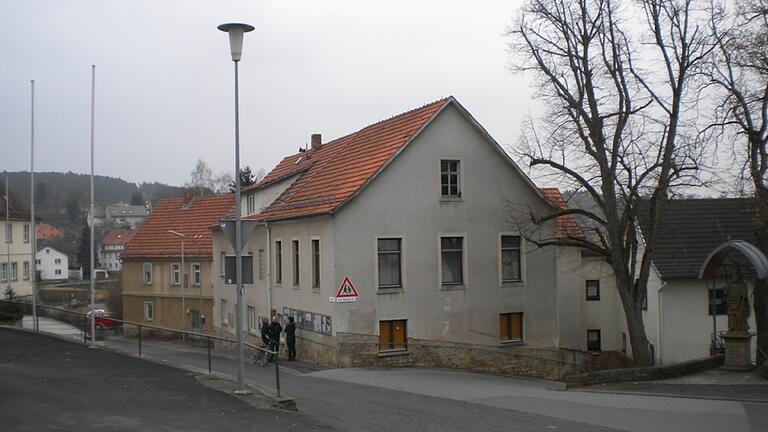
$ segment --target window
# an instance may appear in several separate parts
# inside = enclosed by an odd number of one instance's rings
[[[378,288],[398,288],[402,286],[401,273],[402,273],[401,262],[401,238],[382,238],[377,240],[378,262]]]
[[[171,284],[174,285],[180,285],[181,283],[181,271],[180,264],[178,263],[172,263],[171,266]]]
[[[143,266],[143,280],[145,285],[149,285],[152,284],[152,264],[150,263],[144,263]]]
[[[23,227],[23,241],[24,243],[28,243],[30,240],[30,226],[29,224],[25,224]]]
[[[499,315],[499,340],[502,342],[523,342],[523,312],[517,312],[515,313],[503,313]]]
[[[600,285],[599,280],[586,280],[586,300],[591,301],[600,301]]]
[[[260,280],[264,280],[265,270],[265,262],[264,251],[265,250],[262,249],[258,250],[258,279]]]
[[[601,351],[601,330],[587,330],[587,350],[597,352]]]
[[[7,273],[8,271],[7,263],[0,263],[0,281],[7,281],[8,275]]]
[[[191,264],[192,281],[192,285],[195,286],[201,286],[201,266],[199,263],[198,263]]]
[[[311,240],[312,268],[312,288],[320,288],[320,240],[318,239]]]
[[[642,306],[642,310],[647,310],[648,308],[648,293],[647,282],[646,285],[642,288],[641,295]]]
[[[220,276],[224,277],[225,275],[225,269],[226,253],[224,252],[220,252]]]
[[[221,321],[224,325],[228,323],[228,309],[227,300],[223,299],[220,300],[220,305]]]
[[[460,160],[441,160],[441,195],[445,197],[461,197],[460,182]]]
[[[252,214],[256,212],[255,203],[256,203],[255,194],[250,194],[246,196],[246,213],[248,214]]]
[[[292,240],[293,264],[293,285],[299,285],[300,281],[299,250],[299,240]]]
[[[708,309],[708,313],[710,316],[713,315],[713,307],[716,314],[719,315],[726,315],[725,292],[725,288],[710,288],[708,291],[709,298]]]
[[[61,275],[62,273],[61,269],[55,269],[54,273],[56,274],[54,275]]]
[[[5,228],[5,239],[6,243],[12,243],[12,224],[8,223],[6,223]]]
[[[521,241],[519,236],[501,235],[501,283],[521,281],[521,250],[520,252]]]
[[[153,319],[153,303],[151,302],[144,302],[144,320],[147,321],[152,321]]]
[[[627,338],[626,333],[622,332],[622,339],[621,352],[624,354],[628,353],[627,352]]]
[[[275,284],[282,284],[282,241],[276,241],[275,244]]]
[[[379,321],[379,351],[407,351],[406,320],[391,320],[389,321]]]
[[[250,331],[254,331],[258,329],[256,311],[254,306],[248,304],[247,308],[248,326],[248,330]]]
[[[61,264],[61,260],[60,258],[56,258],[55,260],[54,258],[54,264]]]
[[[11,280],[15,281],[18,280],[18,267],[17,262],[13,262],[12,264],[11,262]]]
[[[35,259],[36,265],[40,265],[41,264],[41,260],[40,259],[36,259],[36,261]]]
[[[458,285],[463,284],[463,237],[441,237],[441,263],[442,285]]]
[[[24,280],[28,280],[30,277],[30,262],[28,261],[24,261],[23,264],[23,273],[22,271],[23,278]]]

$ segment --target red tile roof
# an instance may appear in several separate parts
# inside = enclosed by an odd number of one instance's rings
[[[342,205],[364,186],[406,143],[420,131],[439,110],[451,102],[454,98],[446,98],[371,125],[351,134],[323,144],[321,148],[298,153],[285,158],[257,184],[243,191],[259,189],[296,174],[302,175],[270,205],[259,214],[250,216],[246,219],[269,220],[282,219],[328,213],[332,212]]]
[[[556,238],[575,238],[584,239],[585,235],[573,215],[565,215],[555,219]],[[540,188],[541,191],[548,200],[561,209],[568,209],[567,205],[558,188]]]
[[[177,257],[181,255],[181,242],[182,238],[167,231],[173,230],[191,237],[195,237],[196,242],[190,239],[185,241],[185,257],[212,257],[212,240],[209,228],[220,219],[234,210],[234,194],[199,197],[196,197],[186,204],[184,198],[169,199],[160,201],[143,225],[127,245],[121,256],[125,259]]]
[[[111,245],[115,246],[124,245],[130,241],[138,232],[138,229],[124,229],[121,228],[117,229],[113,229],[108,232],[102,241],[102,245]]]
[[[37,240],[42,240],[61,237],[63,236],[63,233],[58,229],[48,224],[38,224],[36,230],[36,236]]]

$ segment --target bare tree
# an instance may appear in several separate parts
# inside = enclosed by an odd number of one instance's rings
[[[595,204],[595,209],[569,208],[547,214],[528,214],[525,236],[539,246],[572,246],[590,250],[602,256],[613,270],[626,319],[633,356],[639,365],[653,364],[642,315],[660,211],[675,188],[695,182],[702,150],[696,142],[682,133],[692,119],[695,95],[689,88],[703,60],[713,48],[710,36],[697,23],[698,10],[691,1],[642,0],[627,5],[615,0],[528,0],[521,10],[514,26],[510,31],[510,49],[518,60],[513,66],[514,71],[530,74],[537,79],[537,94],[547,110],[540,118],[528,122],[518,151],[529,160],[531,168],[541,168],[562,186],[587,193]],[[584,237],[536,239],[533,232],[552,219],[569,214],[577,215],[589,221],[590,234]],[[640,239],[635,230],[641,199],[647,202],[649,226]],[[645,24],[647,41],[641,44],[633,43],[631,36],[640,23]],[[633,11],[643,20],[629,19]],[[522,213],[514,216],[520,222]]]
[[[747,178],[753,187],[756,207],[755,216],[759,246],[764,253],[768,254],[768,14],[768,0],[741,0],[730,10],[722,4],[712,3],[711,28],[718,41],[716,54],[709,63],[708,76],[720,91],[716,113],[716,122],[728,139],[733,138],[735,150],[742,158],[742,176]],[[766,362],[768,350],[768,287],[764,283],[754,289],[754,308],[757,327],[758,364]]]

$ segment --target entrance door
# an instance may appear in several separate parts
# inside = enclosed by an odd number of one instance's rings
[[[191,313],[192,323],[192,327],[193,331],[197,332],[201,332],[200,323],[200,311],[198,310],[192,310]]]

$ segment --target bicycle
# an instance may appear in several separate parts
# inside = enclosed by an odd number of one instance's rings
[[[263,345],[260,349],[256,349],[253,354],[251,360],[251,364],[257,364],[261,366],[265,366],[274,359],[274,354],[270,351],[274,351],[271,345],[273,344]]]

